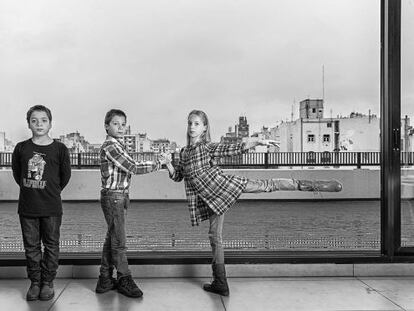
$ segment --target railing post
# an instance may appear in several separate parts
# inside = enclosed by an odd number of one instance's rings
[[[81,169],[81,153],[79,152],[77,156],[77,165],[78,169]]]
[[[264,162],[265,168],[268,168],[269,166],[269,152],[265,152],[264,155]]]
[[[361,167],[361,152],[357,152],[357,168],[360,169]]]

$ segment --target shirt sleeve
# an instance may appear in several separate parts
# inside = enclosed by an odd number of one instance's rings
[[[173,181],[178,182],[182,181],[183,180],[182,165],[182,156],[183,148],[180,153],[178,164],[174,165],[174,174],[170,175],[170,177]]]
[[[66,146],[62,145],[61,149],[60,168],[60,186],[62,190],[65,188],[69,181],[71,176],[71,166],[69,152]]]
[[[15,148],[14,149],[12,156],[12,168],[13,176],[17,184],[20,186],[21,169],[20,156],[20,144],[17,144]]]
[[[222,157],[239,155],[247,151],[244,149],[245,143],[230,144],[216,143],[208,143],[206,146],[211,157]]]
[[[123,150],[114,144],[111,144],[104,149],[106,155],[109,160],[113,162],[115,166],[124,171],[128,173],[139,174],[144,174],[160,170],[161,165],[159,161],[146,161],[136,162]]]

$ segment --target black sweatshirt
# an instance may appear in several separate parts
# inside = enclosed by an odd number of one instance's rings
[[[69,181],[71,174],[71,170],[69,154],[68,150],[64,144],[54,140],[51,144],[45,146],[34,144],[31,139],[17,143],[12,158],[12,164],[13,176],[16,182],[20,187],[20,191],[18,209],[19,214],[26,217],[37,217],[58,216],[62,216],[62,206],[60,193]]]

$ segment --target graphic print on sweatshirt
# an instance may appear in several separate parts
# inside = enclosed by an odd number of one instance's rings
[[[25,187],[30,188],[40,189],[44,189],[46,185],[46,181],[43,181],[42,179],[46,163],[46,162],[43,158],[44,154],[33,152],[35,154],[29,159],[28,164],[27,178],[23,178],[23,183]]]

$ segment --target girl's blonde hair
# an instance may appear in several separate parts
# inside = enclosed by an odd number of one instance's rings
[[[202,142],[209,142],[211,141],[210,134],[210,128],[208,119],[207,114],[200,110],[192,110],[189,114],[187,120],[193,115],[197,116],[201,119],[203,123],[206,127],[206,131],[202,134],[200,138]],[[189,146],[191,140],[187,130],[187,146]]]

